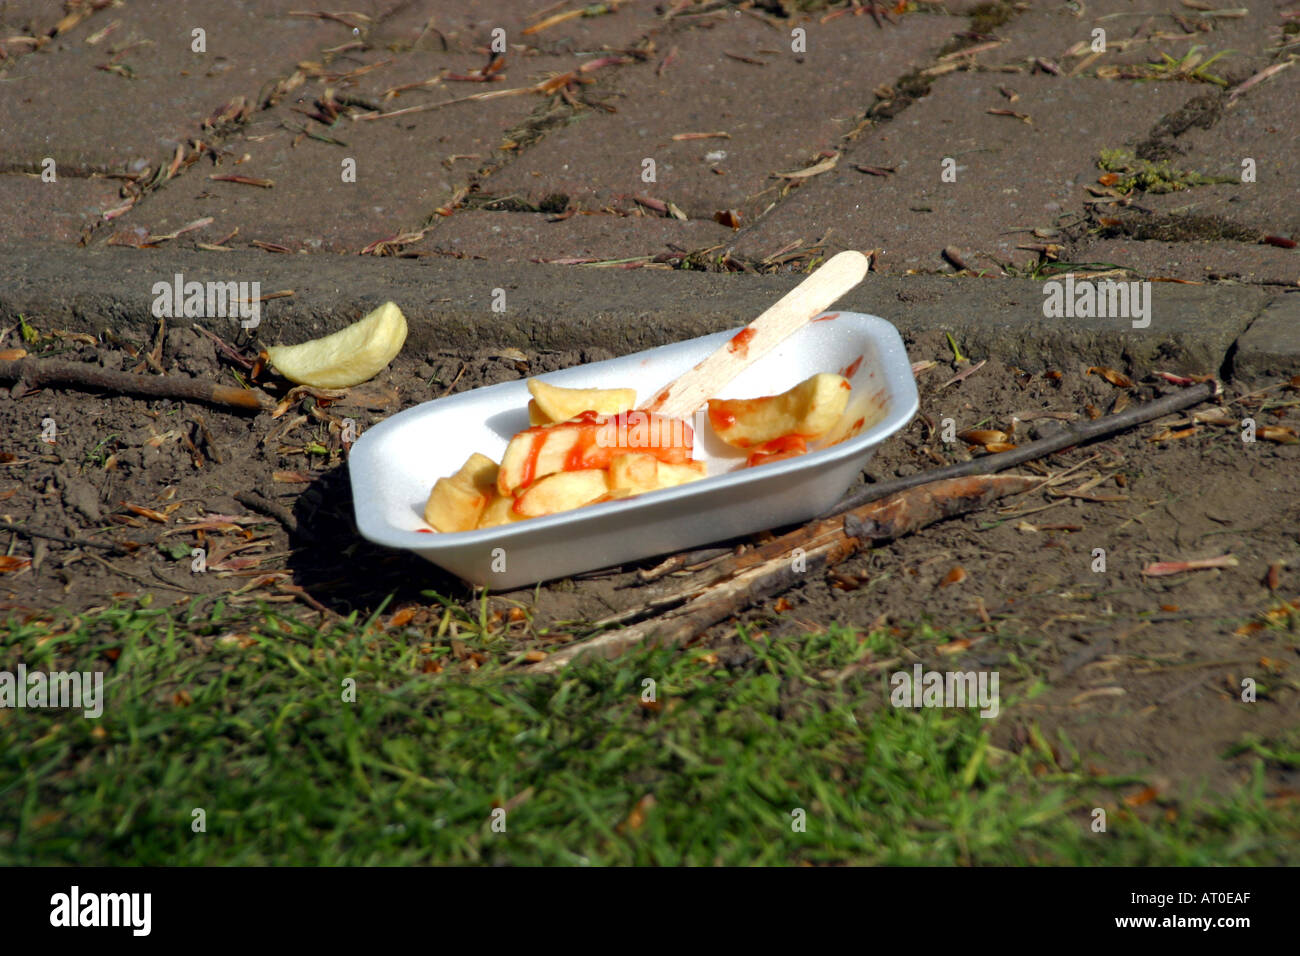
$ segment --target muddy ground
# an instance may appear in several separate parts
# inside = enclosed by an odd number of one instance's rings
[[[1027,471],[1078,469],[1056,490],[1084,489],[1071,498],[1040,491],[860,555],[837,570],[699,636],[724,668],[744,668],[749,657],[735,625],[785,641],[832,624],[895,628],[913,662],[940,669],[998,669],[1011,716],[994,724],[994,742],[1015,749],[1028,744],[1032,723],[1052,742],[1063,729],[1085,765],[1101,773],[1144,773],[1161,790],[1223,789],[1244,779],[1247,762],[1231,752],[1250,737],[1269,739],[1296,727],[1300,629],[1300,444],[1243,440],[1240,426],[1202,423],[1188,431],[1186,412],[1045,460]],[[469,607],[479,597],[423,560],[368,545],[355,532],[339,419],[352,418],[361,431],[401,409],[451,393],[611,356],[602,350],[531,353],[487,348],[402,355],[382,376],[324,408],[299,400],[279,416],[238,414],[194,404],[49,389],[15,398],[0,388],[0,519],[66,538],[118,544],[125,552],[0,532],[7,559],[0,577],[0,610],[20,617],[62,609],[79,612],[149,593],[156,604],[277,602],[311,620],[384,608],[392,639],[429,642],[442,616],[442,606],[421,592],[432,589]],[[927,333],[907,343],[913,361],[938,363],[919,374],[922,416],[883,446],[866,471],[868,481],[900,476],[970,456],[965,442],[943,442],[945,427],[1011,429],[1011,442],[1042,435],[1060,420],[1104,413],[1178,387],[1152,380],[1121,389],[1081,365],[1031,375],[990,359],[961,382],[945,384],[961,370],[943,336]],[[639,584],[637,574],[659,563],[652,561],[491,597],[498,611],[522,606],[526,619],[499,618],[509,636],[499,653],[550,649],[572,638],[573,625],[639,604],[672,583]],[[1300,430],[1300,390],[1281,381],[1263,392],[1228,382],[1221,418]],[[237,367],[196,330],[168,328],[158,364],[165,370],[230,381]],[[156,341],[109,343],[66,334],[26,345],[34,353],[131,370]],[[1140,573],[1149,563],[1229,555],[1237,565],[1154,578]],[[1269,767],[1271,792],[1294,797],[1298,773],[1281,765]],[[193,547],[206,548],[207,571],[192,572]],[[1245,678],[1256,681],[1258,701],[1240,700]],[[277,507],[254,509],[248,491]],[[0,349],[23,345],[11,329]],[[1105,571],[1095,570],[1097,548],[1105,550]]]

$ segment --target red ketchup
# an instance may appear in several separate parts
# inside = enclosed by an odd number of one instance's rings
[[[746,461],[746,467],[751,467],[797,456],[806,453],[807,449],[805,435],[792,434],[779,437],[757,447]]]

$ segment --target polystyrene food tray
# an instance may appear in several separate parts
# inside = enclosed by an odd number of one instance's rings
[[[526,381],[503,383],[424,403],[393,416],[365,432],[351,450],[349,465],[358,530],[366,539],[381,545],[408,550],[474,584],[501,590],[694,547],[809,519],[825,511],[843,495],[883,440],[909,423],[919,404],[909,360],[897,330],[884,319],[859,313],[833,312],[814,320],[735,378],[716,397],[737,398],[780,393],[817,372],[841,372],[853,385],[848,413],[864,420],[858,434],[830,447],[753,468],[742,468],[746,454],[723,445],[713,434],[703,411],[696,415],[694,457],[707,461],[709,477],[683,485],[487,529],[452,533],[430,533],[422,512],[434,481],[454,473],[472,452],[481,452],[499,462],[510,437],[528,427]],[[543,375],[545,381],[564,387],[635,387],[639,403],[707,356],[737,333],[733,330]]]

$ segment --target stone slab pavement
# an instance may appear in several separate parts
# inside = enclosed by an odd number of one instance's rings
[[[354,0],[345,11],[311,11],[296,0],[154,3],[141,0],[0,1],[0,249],[10,270],[0,274],[6,306],[69,315],[55,267],[80,278],[86,322],[140,318],[140,293],[121,284],[167,273],[173,260],[227,278],[291,275],[299,297],[275,307],[320,326],[355,313],[390,276],[440,334],[553,341],[560,331],[633,346],[671,334],[652,314],[676,316],[678,338],[704,324],[740,321],[774,289],[771,273],[802,272],[841,247],[876,250],[873,281],[911,283],[935,322],[988,327],[988,346],[1032,357],[1039,346],[1096,348],[1140,364],[1176,347],[1183,365],[1222,365],[1244,332],[1267,340],[1248,354],[1287,355],[1284,319],[1255,320],[1266,304],[1300,283],[1296,97],[1300,90],[1300,2],[1247,0],[1232,8],[1180,0],[952,0],[867,6],[847,0],[631,0],[598,4],[568,0]],[[1043,321],[1033,284],[1063,272],[1174,280],[1156,284],[1160,302],[1214,302],[1203,323],[1170,320],[1149,336],[1091,335],[1085,321],[1066,330]],[[555,289],[525,310],[472,318],[458,291],[443,316],[409,282],[452,283],[459,269],[474,288]],[[349,277],[340,302],[307,301],[312,274]],[[671,297],[698,304],[702,289],[727,289],[727,309],[698,317]],[[594,319],[562,322],[545,312],[587,309]],[[91,293],[95,269],[120,302]],[[1012,334],[999,311],[1029,309]],[[577,291],[606,297],[584,308]],[[30,276],[53,288],[42,300]],[[951,273],[984,277],[951,284]]]

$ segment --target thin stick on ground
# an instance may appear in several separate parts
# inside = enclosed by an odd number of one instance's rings
[[[218,384],[177,374],[154,376],[103,369],[93,365],[26,358],[13,361],[0,361],[0,381],[13,382],[27,391],[48,386],[68,386],[76,389],[201,402],[229,409],[257,413],[266,406],[257,391]]]
[[[272,518],[282,525],[289,534],[302,536],[314,540],[314,536],[303,533],[297,520],[287,509],[255,492],[247,491],[239,491],[231,495],[234,499],[260,514]]]
[[[595,628],[609,627],[646,617],[652,618],[619,630],[612,630],[563,648],[532,667],[529,672],[554,673],[588,652],[612,657],[646,641],[668,646],[690,639],[720,621],[808,579],[807,575],[835,566],[871,542],[891,540],[947,518],[976,511],[1007,495],[1022,493],[1054,479],[990,474],[1120,431],[1198,403],[1216,394],[1216,383],[1203,383],[1101,419],[1068,427],[1059,434],[1014,449],[866,488],[841,500],[826,516],[786,535],[708,566],[673,593],[659,596],[644,607],[628,610],[593,624]]]
[[[1215,394],[1216,384],[1208,382],[1186,388],[1148,403],[1130,407],[1122,412],[1095,420],[1066,426],[1058,434],[1022,445],[1012,450],[979,457],[906,477],[873,484],[843,498],[828,511],[827,515],[838,515],[871,501],[937,480],[981,474],[993,474],[1077,445],[1111,435],[1162,416],[1201,403]]]
[[[1019,476],[974,476],[931,483],[896,494],[885,500],[868,504],[842,518],[826,518],[710,567],[676,593],[656,600],[660,606],[672,604],[672,608],[654,619],[602,634],[559,650],[531,668],[529,672],[554,673],[585,653],[614,656],[645,642],[666,646],[678,644],[758,601],[762,601],[809,579],[811,575],[840,563],[873,541],[888,540],[908,534],[946,518],[978,510],[1007,495],[1022,493],[1042,484],[1042,478]],[[602,626],[627,619],[627,612],[607,622],[596,622]]]
[[[44,531],[13,522],[2,522],[0,526],[0,531],[7,531],[30,538],[38,538],[81,547],[87,547],[110,551],[121,554],[129,553],[127,548],[117,543],[97,541],[85,538],[76,538]]]

